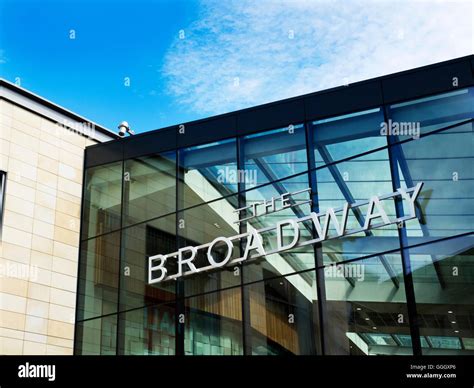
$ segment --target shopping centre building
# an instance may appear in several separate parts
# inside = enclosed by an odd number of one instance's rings
[[[474,355],[474,154],[473,131],[474,103],[474,55],[340,87],[86,147],[85,156],[74,354],[197,355],[411,355]]]

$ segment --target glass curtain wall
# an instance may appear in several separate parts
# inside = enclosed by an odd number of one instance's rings
[[[76,354],[193,355],[345,355],[474,354],[474,261],[473,88],[425,98],[259,132],[257,127],[253,134],[92,167],[85,171],[75,345]],[[341,207],[346,203],[359,204],[348,209],[347,229],[361,229],[367,219],[368,198],[415,186],[419,181],[424,183],[415,206],[416,218],[313,244],[303,245],[316,236],[311,222],[299,222],[301,246],[157,284],[148,284],[148,258],[153,255],[173,253],[182,248],[210,243],[213,239],[260,231],[263,245],[272,251],[277,245],[275,226],[278,222]],[[401,218],[412,210],[407,201],[400,196],[383,200],[380,204],[389,219]],[[248,240],[234,240],[231,259],[242,257]],[[206,251],[200,251],[193,262],[198,268],[208,264]],[[169,273],[177,273],[176,258],[170,258],[167,266]],[[217,260],[226,257],[225,245],[215,250]],[[293,193],[288,206],[282,206],[284,193]],[[284,243],[292,237],[287,230],[282,231]],[[337,233],[333,223],[329,225],[329,237]]]

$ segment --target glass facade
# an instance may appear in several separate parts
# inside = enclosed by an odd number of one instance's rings
[[[85,172],[75,346],[76,354],[192,355],[455,355],[474,354],[474,87],[431,96],[259,131],[259,127],[244,134],[218,141],[182,147],[87,168]],[[231,237],[260,230],[263,242],[272,250],[267,255],[158,283],[148,283],[148,257],[173,252],[185,247],[207,244],[220,237]],[[346,203],[363,203],[348,209],[347,228],[362,230],[347,236],[299,246],[278,253],[274,227],[278,222],[341,207]],[[416,186],[420,181],[424,184],[415,204],[416,218],[363,231],[369,198]],[[380,203],[389,218],[401,218],[411,210],[400,197],[391,197]],[[264,212],[260,203],[289,193],[294,193],[289,206]],[[316,235],[312,224],[302,221],[299,241],[309,241]],[[242,257],[248,241],[235,239],[231,259]],[[205,253],[197,253],[194,263],[198,268],[208,264]],[[221,260],[227,255],[223,246],[214,253]],[[170,272],[175,273],[176,257],[169,259]],[[400,132],[389,131],[398,125]]]

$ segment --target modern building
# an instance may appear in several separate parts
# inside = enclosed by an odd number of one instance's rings
[[[208,355],[267,355],[271,354],[324,355],[438,355],[474,354],[474,154],[473,131],[474,105],[474,55],[378,78],[87,147],[85,160],[74,354]]]
[[[33,354],[73,354],[73,343],[80,219],[80,208],[84,150],[86,146],[113,139],[118,136],[105,128],[5,80],[0,80],[0,354],[28,355]]]

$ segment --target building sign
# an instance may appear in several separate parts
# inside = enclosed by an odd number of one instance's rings
[[[275,225],[257,230],[248,225],[248,231],[231,237],[219,237],[208,243],[197,246],[188,246],[169,254],[158,254],[148,258],[148,283],[153,284],[234,264],[239,264],[249,259],[253,259],[328,240],[355,234],[416,218],[415,204],[424,183],[420,182],[414,187],[406,189],[401,188],[394,192],[379,196],[373,196],[367,201],[352,203],[346,203],[340,208],[329,208],[324,212],[318,213],[312,212],[308,215],[282,220]],[[307,189],[291,193],[286,193],[277,198],[273,198],[235,211],[240,213],[248,208],[252,208],[252,216],[247,218],[238,218],[240,223],[263,214],[268,214],[310,202],[311,200],[302,201],[295,200],[294,195],[311,190]],[[391,199],[400,199],[406,203],[410,214],[390,219],[381,202]],[[358,209],[366,205],[366,210],[363,224],[356,228],[348,229],[347,224],[350,210]],[[310,223],[314,231],[315,238],[307,239],[302,241],[300,228],[306,227],[302,224]],[[274,231],[277,246],[267,247],[263,242],[262,234]],[[199,252],[204,252],[207,258],[208,265],[198,268],[194,262]],[[234,258],[234,242],[237,246],[242,239],[246,243],[242,257]],[[168,273],[167,263],[170,259],[177,260],[177,273]],[[217,248],[221,253],[223,246],[225,252],[224,257],[217,258]]]

